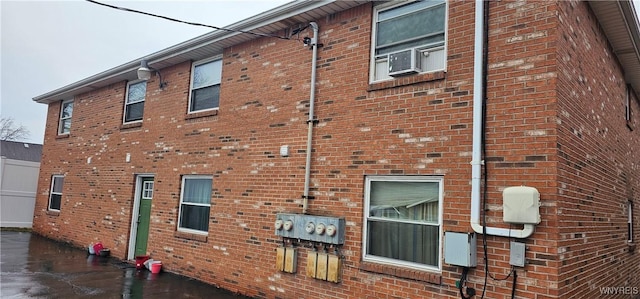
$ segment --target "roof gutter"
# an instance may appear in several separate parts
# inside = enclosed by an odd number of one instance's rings
[[[636,63],[633,67],[640,67],[640,25],[637,14],[636,10],[632,1],[616,1],[621,12],[633,47],[634,53],[636,57]],[[628,71],[625,71],[625,81],[632,86],[635,91],[640,91],[640,80],[637,80],[640,76],[639,74],[629,75],[632,72]],[[625,65],[622,65],[623,69],[625,68]]]
[[[635,51],[636,56],[640,59],[640,31],[638,18],[632,1],[616,1],[621,12],[627,28],[631,42]]]
[[[628,0],[621,0],[619,1],[588,1],[590,6],[606,36],[612,48],[620,63],[624,73],[626,83],[629,83],[636,91],[640,89],[640,26],[638,18],[633,2]]]

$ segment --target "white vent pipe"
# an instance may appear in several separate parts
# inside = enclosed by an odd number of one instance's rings
[[[482,0],[476,0],[475,15],[474,67],[473,116],[472,162],[471,203],[471,226],[475,232],[489,235],[520,238],[526,238],[533,234],[535,226],[532,224],[525,224],[523,229],[519,230],[513,230],[504,228],[490,227],[483,227],[480,220],[481,202],[481,168],[484,163],[481,159],[482,138],[483,109],[483,92],[484,84],[483,71],[485,66],[483,61],[484,43],[484,8],[485,2]]]

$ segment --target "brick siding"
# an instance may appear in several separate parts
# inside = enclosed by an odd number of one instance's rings
[[[342,283],[334,284],[305,277],[306,254],[299,254],[297,275],[275,270],[275,249],[281,242],[272,229],[276,212],[302,212],[307,125],[309,106],[311,51],[299,41],[262,38],[224,49],[219,113],[200,117],[187,117],[191,64],[190,60],[161,70],[168,86],[160,91],[155,77],[148,82],[142,126],[122,126],[126,81],[76,96],[70,136],[57,136],[60,103],[50,103],[33,227],[36,233],[82,246],[101,240],[115,257],[126,258],[134,199],[136,174],[154,174],[155,182],[148,251],[165,269],[248,295],[263,298],[459,298],[455,285],[463,269],[443,263],[442,273],[399,268],[362,262],[364,175],[436,175],[444,177],[443,231],[469,232],[472,129],[474,4],[466,0],[448,3],[447,71],[369,84],[372,4],[365,4],[316,21],[320,28],[315,116],[320,121],[315,125],[312,157],[310,214],[345,217],[347,223]],[[541,191],[541,222],[526,243],[527,266],[518,269],[517,298],[598,297],[598,286],[640,285],[638,252],[630,253],[626,241],[626,201],[632,198],[640,208],[639,127],[632,131],[624,124],[624,76],[586,2],[500,1],[490,3],[487,111],[488,222],[491,226],[510,227],[502,223],[502,189],[526,184]],[[176,233],[182,175],[213,175],[213,189],[208,237]],[[492,276],[503,277],[510,271],[508,238],[487,236],[489,268]],[[52,174],[66,174],[60,213],[46,212]],[[511,281],[489,280],[485,298],[511,298]],[[485,268],[480,244],[477,267],[470,270],[468,285],[481,292]],[[638,100],[631,103],[635,123],[640,117]],[[278,153],[281,145],[289,145],[291,155],[282,158]]]

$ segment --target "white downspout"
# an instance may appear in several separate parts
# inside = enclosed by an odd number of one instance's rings
[[[484,163],[481,156],[482,140],[483,104],[483,71],[484,67],[483,60],[484,36],[484,6],[485,4],[483,0],[476,0],[475,21],[474,62],[473,118],[472,160],[471,203],[471,226],[476,233],[485,233],[489,235],[520,238],[526,238],[533,234],[535,226],[532,224],[525,224],[523,230],[513,230],[504,228],[488,227],[483,227],[480,221],[481,201],[481,168]]]
[[[317,49],[318,33],[319,29],[317,23],[313,22],[309,22],[313,30],[313,36],[310,41],[312,48],[312,64],[311,73],[310,92],[309,115],[307,123],[308,127],[307,145],[306,154],[305,175],[303,201],[303,214],[307,214],[308,210],[309,189],[310,181],[311,164],[312,142],[313,127],[315,122],[314,115],[315,93],[316,78],[317,58]]]

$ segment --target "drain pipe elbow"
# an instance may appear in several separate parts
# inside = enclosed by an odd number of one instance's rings
[[[523,229],[517,230],[513,230],[505,228],[488,227],[484,228],[480,223],[471,222],[471,226],[475,232],[481,234],[485,232],[485,229],[487,235],[499,236],[503,237],[524,239],[530,236],[534,233],[535,229],[535,224],[524,224]]]

